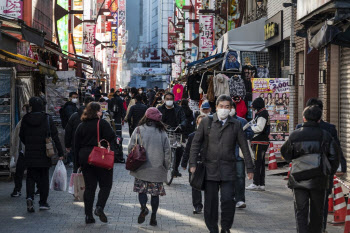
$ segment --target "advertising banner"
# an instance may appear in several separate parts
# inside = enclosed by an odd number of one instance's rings
[[[73,29],[73,35],[74,47],[77,54],[82,54],[83,50],[82,52],[83,32],[83,25],[82,23],[78,25]],[[83,10],[83,0],[73,0],[73,9],[76,10]],[[80,20],[83,20],[83,14],[75,14],[74,16]],[[76,20],[75,17],[74,20]]]
[[[288,79],[276,78],[271,78],[267,79],[252,78],[253,94],[253,100],[259,97],[264,99],[266,108],[268,110],[270,118],[270,140],[273,144],[277,152],[279,152],[282,145],[289,137],[289,114],[290,94],[290,90],[288,84]]]
[[[176,44],[171,36],[176,34],[174,25],[173,25],[172,21],[172,17],[168,17],[168,49],[174,49]]]
[[[110,88],[116,88],[117,73],[118,65],[118,58],[114,57],[112,57],[111,60],[110,82]]]
[[[64,50],[63,52],[66,53],[64,51],[68,51],[68,41],[69,37],[68,32],[68,19],[69,15],[68,14],[64,16],[61,19],[57,20],[57,26],[58,32],[57,32],[61,49]],[[57,0],[57,4],[59,5],[66,10],[68,10],[68,0]]]
[[[133,75],[144,76],[162,75],[166,75],[167,74],[167,70],[164,68],[133,68]]]
[[[89,56],[94,56],[95,54],[95,42],[96,24],[94,23],[84,23],[84,27],[83,42],[83,54]]]
[[[117,2],[119,1],[113,1],[111,8],[112,15],[114,19],[112,23],[116,25],[116,27],[115,29],[111,29],[111,39],[113,47],[114,52],[117,52],[118,50],[118,6]]]
[[[23,0],[3,0],[1,1],[0,2],[0,14],[9,16],[14,18],[23,19]]]
[[[118,29],[119,36],[123,37],[122,38],[122,42],[125,46],[126,42],[125,38],[126,30],[126,1],[124,0],[119,0],[118,7],[119,5],[118,14],[118,23],[119,31]]]
[[[199,18],[199,26],[201,30],[201,32],[199,38],[199,52],[211,52],[213,48],[213,34],[214,16],[212,15],[200,15]]]

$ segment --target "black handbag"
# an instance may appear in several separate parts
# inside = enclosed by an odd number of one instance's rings
[[[321,130],[320,150],[321,150],[319,154],[307,154],[293,160],[292,161],[292,165],[291,174],[297,182],[298,181],[307,180],[312,179],[318,177],[326,176],[330,174],[331,167],[328,159],[325,154],[324,150],[323,139],[323,131]]]
[[[204,161],[203,161],[205,156],[201,156],[201,160],[197,162],[195,173],[191,174],[190,183],[190,185],[195,189],[199,190],[204,190],[205,188],[205,183],[206,169]],[[213,116],[209,116],[209,120],[208,124],[206,142],[206,150],[207,152],[209,141],[209,135],[213,119]]]

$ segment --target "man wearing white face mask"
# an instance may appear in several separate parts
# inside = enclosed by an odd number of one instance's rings
[[[162,106],[158,107],[158,109],[162,114],[162,122],[169,127],[174,129],[179,126],[180,129],[184,129],[186,126],[186,117],[183,108],[178,105],[174,103],[174,97],[173,93],[169,92],[166,92],[164,96],[164,102],[165,102]],[[175,177],[180,177],[181,175],[178,170],[183,152],[183,148],[178,148],[176,152],[176,167],[174,173]]]
[[[68,122],[68,121],[72,114],[78,111],[77,105],[78,101],[78,94],[75,92],[70,92],[69,95],[69,99],[60,110],[60,115],[63,129],[64,128],[65,128]]]
[[[240,122],[229,115],[233,104],[231,97],[227,95],[222,95],[218,97],[216,104],[217,113],[212,116],[205,117],[202,121],[194,137],[191,148],[190,157],[190,169],[191,173],[195,173],[197,162],[197,158],[200,154],[204,163],[206,171],[204,190],[205,197],[204,212],[205,223],[211,233],[219,233],[218,220],[219,190],[221,197],[221,233],[229,233],[232,226],[235,212],[235,198],[236,162],[235,154],[236,144],[238,144],[242,150],[249,179],[253,179],[253,163],[250,154],[246,138],[244,134],[242,126]]]

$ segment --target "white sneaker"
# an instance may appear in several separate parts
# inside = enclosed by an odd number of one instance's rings
[[[236,208],[246,208],[246,206],[245,202],[241,201],[240,201],[236,203]]]
[[[71,163],[70,161],[69,166],[69,167],[73,167],[74,166],[72,161]]]
[[[249,185],[247,188],[246,186],[246,190],[254,190],[252,191],[256,190],[255,191],[258,190],[259,190],[259,186],[255,185],[256,184],[253,184]]]
[[[259,186],[259,191],[265,191],[265,186]]]

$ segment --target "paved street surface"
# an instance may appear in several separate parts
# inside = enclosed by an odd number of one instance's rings
[[[0,181],[0,232],[8,233],[15,232],[76,232],[175,232],[207,232],[203,219],[203,215],[192,215],[191,191],[188,181],[188,173],[182,170],[183,178],[174,180],[171,186],[166,186],[166,196],[161,198],[160,208],[158,214],[158,227],[149,226],[150,214],[147,218],[145,223],[141,225],[137,224],[137,219],[139,212],[139,206],[136,193],[133,192],[133,179],[124,168],[124,164],[116,164],[114,172],[114,183],[109,200],[105,209],[109,222],[103,225],[96,216],[96,224],[85,225],[84,207],[82,202],[74,202],[72,196],[67,192],[50,191],[49,202],[51,211],[38,211],[38,198],[36,202],[36,212],[32,214],[27,213],[25,198],[25,180],[23,183],[22,196],[18,198],[11,198],[10,194],[13,189],[13,182]],[[246,192],[247,206],[246,210],[236,210],[235,221],[231,232],[238,233],[291,233],[296,231],[291,190],[287,189],[282,176],[272,176],[271,172],[267,172],[267,192]],[[343,228],[328,226],[328,233],[338,233],[343,232]],[[128,137],[127,130],[124,129],[124,138]],[[123,143],[127,146],[127,138]],[[70,174],[72,169],[67,168]]]

